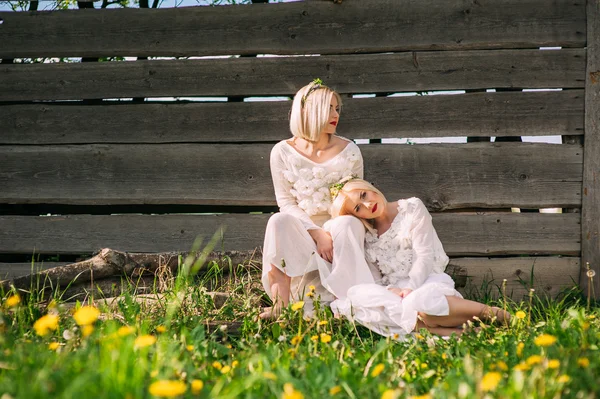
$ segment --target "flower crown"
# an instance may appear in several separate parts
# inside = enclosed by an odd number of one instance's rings
[[[343,178],[336,183],[330,185],[329,188],[331,198],[332,202],[338,195],[346,183],[350,182],[351,180],[358,179],[358,175],[353,174]]]
[[[302,97],[301,102],[301,106],[304,107],[306,101],[308,96],[313,92],[321,88],[325,88],[328,86],[325,86],[323,82],[320,78],[317,78],[312,81],[312,85],[304,96]]]

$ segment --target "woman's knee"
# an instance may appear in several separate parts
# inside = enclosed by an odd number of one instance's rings
[[[353,216],[347,215],[337,217],[331,221],[329,229],[331,233],[334,237],[341,233],[349,234],[351,232],[364,236],[365,228],[361,220]]]
[[[267,225],[267,230],[273,229],[276,231],[281,230],[294,223],[295,223],[296,219],[295,217],[289,214],[280,212],[272,215],[269,219]]]
[[[435,316],[430,316],[423,312],[418,312],[418,318],[425,326],[425,328],[431,328],[440,327],[439,322],[438,324],[435,320]]]

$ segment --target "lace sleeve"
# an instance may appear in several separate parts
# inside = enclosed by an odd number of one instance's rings
[[[307,230],[318,229],[320,228],[312,221],[308,214],[299,207],[295,198],[291,193],[292,188],[292,184],[284,177],[284,173],[287,169],[284,160],[284,154],[282,153],[280,145],[276,145],[272,150],[270,156],[270,167],[277,204],[280,210],[280,212],[290,214],[299,219]]]
[[[408,288],[415,289],[419,288],[433,271],[435,254],[435,240],[436,234],[432,222],[432,218],[422,201],[414,197],[413,202],[414,206],[413,215],[411,226],[411,232],[413,255],[413,260],[411,269],[409,273],[410,285]]]

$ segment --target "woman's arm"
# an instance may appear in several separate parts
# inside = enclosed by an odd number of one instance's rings
[[[351,142],[349,145],[354,146],[350,150],[355,152],[357,155],[356,159],[352,168],[352,174],[357,175],[360,179],[364,179],[364,165],[362,155],[360,149],[355,143]]]
[[[284,160],[284,156],[281,151],[281,147],[277,145],[271,150],[270,161],[270,167],[277,204],[279,206],[280,212],[290,214],[299,219],[307,230],[316,229],[320,229],[311,219],[307,213],[299,207],[296,198],[290,193],[293,187],[291,183],[284,177],[284,173],[287,169]]]
[[[432,222],[432,218],[422,201],[415,198],[414,205],[411,233],[413,252],[413,261],[409,276],[410,281],[409,287],[405,287],[413,290],[420,287],[432,272],[434,265],[434,246],[436,234]]]

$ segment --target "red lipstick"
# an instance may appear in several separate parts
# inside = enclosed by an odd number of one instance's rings
[[[374,213],[377,209],[378,205],[376,203],[372,208],[372,213]]]

